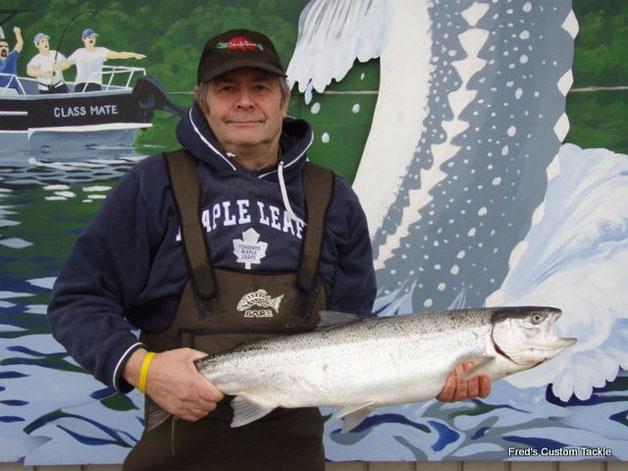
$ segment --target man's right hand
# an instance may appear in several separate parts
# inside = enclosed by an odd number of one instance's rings
[[[195,421],[202,418],[215,409],[218,402],[224,398],[224,394],[210,382],[201,376],[193,362],[207,355],[202,352],[187,348],[182,348],[156,354],[151,363],[148,372],[146,384],[146,393],[160,406],[170,414],[187,421]],[[125,380],[133,386],[137,386],[142,363],[147,350],[141,349],[134,352],[126,363],[123,374]]]

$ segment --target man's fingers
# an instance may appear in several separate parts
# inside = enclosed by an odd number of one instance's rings
[[[204,401],[197,397],[186,397],[174,401],[166,408],[167,412],[174,416],[187,421],[196,421],[208,415],[208,414],[216,409],[217,403],[212,401]]]
[[[480,377],[473,377],[467,381],[467,389],[468,397],[473,398],[479,396],[480,388]]]
[[[456,382],[455,372],[453,372],[448,375],[444,387],[436,398],[440,401],[445,402],[451,402],[453,399],[455,390]]]
[[[454,401],[458,401],[466,398],[467,394],[467,386],[466,381],[459,378],[465,373],[465,364],[460,364],[455,367],[454,371],[455,389],[452,400]]]
[[[224,394],[210,382],[201,378],[199,382],[199,386],[197,389],[198,396],[203,400],[207,402],[211,402],[215,403],[218,402],[224,398]]]
[[[491,383],[490,379],[487,375],[483,375],[479,377],[479,391],[478,396],[484,398],[488,397],[490,393],[491,389]]]
[[[200,411],[192,411],[184,413],[177,417],[181,419],[190,422],[195,422],[205,417],[208,414],[198,410]]]
[[[491,381],[487,375],[472,376],[470,379],[465,380],[461,379],[465,373],[475,366],[473,362],[465,362],[457,365],[447,378],[444,387],[436,397],[439,401],[446,402],[451,402],[474,398],[478,397],[485,398],[490,394],[491,388]]]
[[[185,420],[197,420],[205,416],[216,408],[217,402],[223,399],[224,395],[216,386],[202,377],[193,362],[206,356],[203,352],[185,348],[158,353],[154,358],[148,373],[147,392],[153,400],[171,414]]]
[[[467,385],[467,381],[459,379],[456,379],[456,388],[453,400],[456,401],[464,400],[464,399],[468,398]]]

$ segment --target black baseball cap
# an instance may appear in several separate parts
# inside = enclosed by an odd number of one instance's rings
[[[278,55],[270,39],[262,33],[243,29],[234,29],[219,34],[209,39],[205,45],[199,61],[197,76],[197,83],[206,82],[234,69],[248,67],[262,69],[283,77],[286,75]]]

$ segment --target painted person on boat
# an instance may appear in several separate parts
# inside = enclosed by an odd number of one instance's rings
[[[13,29],[16,41],[14,48],[10,52],[10,47],[8,41],[4,38],[0,38],[0,93],[3,93],[2,89],[6,87],[14,89],[20,92],[20,88],[17,75],[17,61],[23,48],[24,44],[20,28],[16,26]]]
[[[145,55],[133,52],[119,52],[108,49],[104,47],[96,47],[96,41],[99,34],[89,28],[82,31],[81,37],[84,47],[77,49],[65,60],[54,67],[58,70],[64,70],[75,64],[77,71],[75,81],[74,92],[80,92],[99,91],[102,87],[104,62],[111,59],[133,59],[140,60],[145,58]]]
[[[257,422],[231,429],[232,411],[222,392],[198,373],[193,360],[259,339],[311,330],[319,323],[319,310],[326,309],[363,314],[370,314],[376,291],[372,252],[365,214],[354,192],[344,178],[308,162],[307,153],[314,137],[309,123],[286,116],[291,95],[285,72],[271,40],[262,33],[240,29],[220,33],[206,41],[198,66],[195,102],[176,127],[180,150],[146,158],[118,182],[91,223],[77,240],[71,255],[56,281],[48,313],[54,335],[80,364],[98,379],[124,393],[135,387],[146,394],[146,418],[155,402],[174,417],[144,434],[125,460],[123,470],[260,470],[297,469],[303,471],[324,471],[323,421],[318,408],[277,409]],[[453,372],[439,398],[448,401],[488,395],[490,383],[486,377],[462,381]],[[133,326],[141,331],[139,340],[130,332]]]
[[[34,36],[34,43],[37,48],[39,53],[32,58],[27,65],[27,75],[37,78],[39,94],[67,93],[69,91],[67,86],[64,81],[63,75],[61,71],[54,68],[54,64],[63,62],[66,58],[63,54],[55,50],[50,50],[49,44],[50,36],[40,32]]]

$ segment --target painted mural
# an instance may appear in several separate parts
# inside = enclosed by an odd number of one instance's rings
[[[142,394],[118,395],[86,374],[51,337],[45,314],[52,284],[72,244],[120,175],[147,155],[177,147],[173,131],[180,111],[191,104],[198,53],[206,37],[236,25],[268,32],[277,45],[294,86],[290,112],[312,122],[316,138],[310,157],[350,179],[366,211],[372,236],[379,291],[374,311],[381,316],[462,307],[533,304],[558,306],[564,311],[555,334],[579,339],[577,344],[542,366],[495,383],[488,399],[446,404],[435,401],[378,409],[352,433],[340,434],[341,423],[326,409],[326,456],[331,461],[460,460],[628,460],[628,274],[628,152],[626,110],[628,70],[611,52],[623,50],[607,31],[628,26],[628,8],[613,0],[595,5],[566,0],[356,0],[180,1],[180,17],[165,1],[125,3],[55,0],[0,18],[10,49],[17,45],[16,26],[24,37],[15,80],[0,91],[0,461],[40,465],[120,462],[142,433]],[[45,35],[50,49],[70,58],[89,30],[112,51],[134,51],[135,57],[109,56],[100,90],[76,92],[79,79],[72,67],[48,78],[66,83],[69,94],[40,95],[40,81],[27,70]]]

